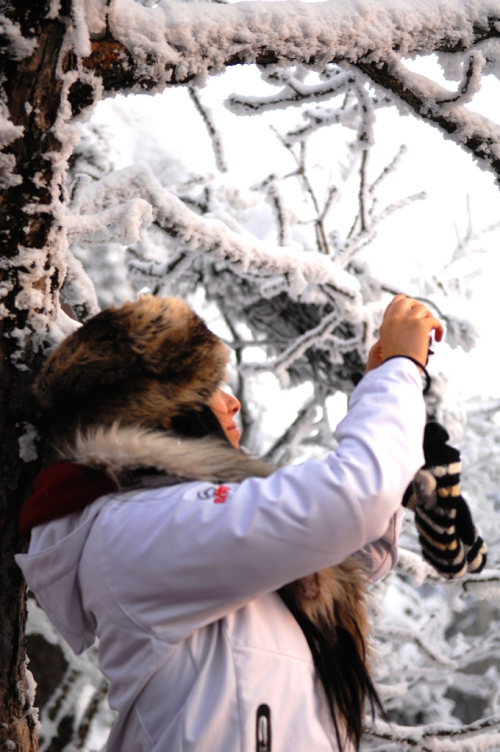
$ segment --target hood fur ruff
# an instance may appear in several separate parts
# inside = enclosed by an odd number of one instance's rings
[[[212,437],[200,438],[181,438],[171,432],[149,430],[144,428],[114,424],[111,428],[100,427],[84,433],[78,432],[72,446],[67,446],[61,453],[64,459],[105,471],[120,487],[130,471],[153,468],[161,473],[181,479],[214,482],[240,482],[249,477],[267,477],[276,469],[261,460],[236,451],[231,447]],[[366,646],[368,627],[366,603],[367,592],[365,568],[361,557],[351,556],[344,562],[303,578],[296,583],[295,596],[307,617],[317,625],[323,620],[331,624],[340,625],[347,629],[361,648],[361,642]]]
[[[62,458],[105,471],[120,486],[128,472],[140,469],[154,469],[167,475],[189,480],[199,480],[211,482],[239,482],[249,477],[267,477],[275,469],[263,461],[238,452],[232,447],[213,437],[197,438],[182,438],[172,432],[155,430],[134,426],[123,427],[116,423],[110,428],[100,427],[84,432],[77,432],[74,443],[62,450]]]

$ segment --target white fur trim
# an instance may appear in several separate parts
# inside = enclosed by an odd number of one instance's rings
[[[238,482],[250,476],[265,477],[274,469],[262,461],[238,452],[221,441],[212,437],[197,439],[180,438],[168,432],[156,431],[134,426],[122,428],[118,423],[110,427],[100,427],[84,433],[78,432],[74,444],[63,449],[61,453],[65,459],[93,467],[103,469],[117,481],[124,471],[141,468],[153,468],[171,475],[196,480]]]

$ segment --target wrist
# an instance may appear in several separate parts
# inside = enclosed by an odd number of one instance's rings
[[[400,358],[406,359],[410,361],[416,365],[421,373],[423,381],[423,394],[427,394],[431,386],[431,378],[425,366],[416,358],[411,355],[405,354],[394,354],[384,358],[383,363],[393,359]]]

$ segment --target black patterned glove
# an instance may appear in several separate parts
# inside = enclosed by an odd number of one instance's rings
[[[442,576],[449,579],[459,578],[467,572],[478,573],[485,567],[487,556],[487,547],[474,525],[468,505],[460,493],[460,452],[446,443],[449,438],[447,431],[438,423],[431,422],[425,427],[424,442],[425,465],[418,471],[403,497],[403,505],[414,511],[423,556],[436,570]]]

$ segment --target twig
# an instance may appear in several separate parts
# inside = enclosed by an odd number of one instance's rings
[[[213,119],[212,112],[209,108],[202,104],[196,89],[191,86],[188,89],[189,95],[202,118],[211,139],[215,159],[217,168],[220,172],[225,173],[228,169],[225,159],[222,141]],[[216,0],[219,2],[222,0]]]
[[[365,233],[369,228],[369,215],[367,209],[367,179],[366,172],[369,154],[369,149],[363,149],[360,168],[359,199],[360,232]]]
[[[368,191],[372,194],[374,194],[376,190],[380,185],[390,174],[396,170],[405,154],[406,154],[408,150],[407,146],[403,144],[400,147],[397,153],[388,165],[386,165],[380,174],[370,186]]]
[[[249,439],[254,423],[247,402],[245,386],[245,381],[241,372],[242,356],[242,350],[247,345],[241,345],[238,341],[238,334],[229,315],[228,316],[224,308],[224,302],[219,296],[218,304],[225,322],[229,329],[233,338],[231,345],[235,351],[237,367],[237,385],[235,397],[240,401],[240,416],[242,428],[241,439],[242,446],[245,446]]]
[[[302,407],[297,416],[287,429],[274,443],[264,456],[265,461],[276,462],[280,450],[290,445],[303,426],[310,418],[317,405],[317,398],[316,393],[303,408]]]

